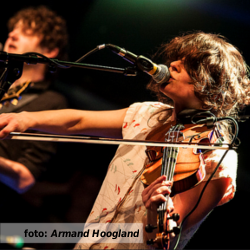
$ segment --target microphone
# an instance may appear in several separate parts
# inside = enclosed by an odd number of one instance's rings
[[[168,68],[166,65],[160,64],[159,65],[154,63],[149,59],[143,56],[138,56],[129,51],[126,50],[115,45],[110,44],[106,44],[105,46],[115,53],[117,54],[126,60],[130,63],[135,64],[139,69],[148,74],[151,75],[155,82],[159,83],[163,83],[169,80],[170,76],[170,73]]]

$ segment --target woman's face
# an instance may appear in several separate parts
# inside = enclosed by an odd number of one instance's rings
[[[168,82],[164,83],[160,86],[160,91],[167,96],[173,100],[174,104],[184,108],[200,108],[201,104],[201,102],[195,95],[194,90],[194,86],[191,79],[184,66],[184,62],[183,60],[179,60],[177,61],[173,61],[170,65],[169,71],[171,76]]]

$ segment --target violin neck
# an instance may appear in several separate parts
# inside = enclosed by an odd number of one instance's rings
[[[164,202],[160,205],[159,206],[157,210],[158,218],[158,223],[159,231],[162,232],[164,231],[164,225],[165,227],[164,223],[165,219],[165,214],[167,210],[168,201],[169,199],[169,195],[164,196],[167,198],[167,201]]]
[[[167,147],[163,149],[163,153],[162,164],[161,175],[166,175],[167,179],[165,180],[169,181],[172,181],[173,179],[176,163],[177,158],[179,150],[179,148],[177,147]],[[157,212],[158,210],[159,221],[160,227],[162,226],[163,228],[164,216],[164,215],[167,210],[168,201],[170,196],[171,195],[166,195],[164,196],[168,199],[160,205],[159,206]]]
[[[179,150],[179,148],[177,147],[167,147],[163,149],[162,167],[161,171],[161,175],[166,175],[167,179],[165,180],[169,181],[172,181],[173,179],[176,163]]]
[[[163,149],[162,166],[161,171],[161,175],[166,175],[166,181],[173,181],[173,180],[177,158],[179,150],[179,148],[177,147],[166,147]],[[167,207],[169,198],[170,195],[166,195],[167,201],[163,202],[158,208],[158,210],[159,214],[163,214],[167,211]],[[171,140],[172,142],[174,137],[175,139],[176,137],[176,135],[173,136],[174,131],[170,131],[170,133],[168,133],[168,137],[172,137]]]

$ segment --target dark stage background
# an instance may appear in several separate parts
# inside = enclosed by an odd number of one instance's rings
[[[1,25],[0,42],[4,43],[7,36],[6,21],[19,9],[34,5],[46,5],[62,16],[67,20],[70,37],[69,61],[74,61],[100,44],[109,43],[123,47],[136,54],[150,57],[159,45],[186,31],[201,30],[205,32],[219,33],[224,36],[242,52],[246,62],[250,64],[249,32],[250,28],[250,1],[212,0],[116,0],[52,1],[41,1],[5,1],[1,6],[0,21]],[[108,164],[116,150],[116,146],[102,145],[67,144],[59,143],[60,150],[49,170],[49,174],[44,181],[39,182],[27,193],[17,200],[17,206],[11,210],[7,216],[16,217],[23,221],[44,222],[85,222],[105,175]],[[145,87],[150,78],[145,73],[139,73],[137,77],[128,77],[121,74],[74,68],[60,71],[59,83],[55,87],[67,97],[71,108],[98,110],[124,108],[135,102],[156,100]],[[249,148],[248,143],[250,122],[240,123],[240,134],[241,144],[238,150],[239,158],[237,184],[237,191],[234,199],[226,205],[216,208],[210,215],[187,246],[190,249],[244,249],[249,248],[248,232],[247,227],[250,223],[248,200],[250,191]],[[106,66],[123,67],[130,66],[127,62],[107,49],[104,49],[90,56],[83,62]],[[52,245],[43,248],[58,248],[67,246]],[[245,114],[249,114],[248,108]]]

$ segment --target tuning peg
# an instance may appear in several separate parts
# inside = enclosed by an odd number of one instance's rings
[[[145,227],[145,231],[148,233],[154,232],[152,231],[158,227],[156,226],[154,226],[150,224],[147,224]]]
[[[178,235],[180,232],[180,228],[178,227],[173,227],[173,229],[169,231],[167,231],[168,234],[173,233],[176,235]]]
[[[147,240],[146,244],[147,242],[147,245],[153,245],[155,243],[153,239],[148,239],[150,240]]]
[[[181,218],[180,217],[178,213],[174,213],[169,217],[166,219],[171,219],[175,221],[177,221]]]
[[[5,107],[9,107],[10,103],[8,100],[6,101],[4,101],[3,104]]]
[[[13,99],[12,98],[11,103],[16,106],[18,104],[18,100],[17,99]]]

